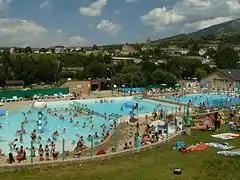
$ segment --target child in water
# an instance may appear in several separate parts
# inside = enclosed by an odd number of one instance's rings
[[[63,131],[63,133],[66,133],[66,128],[64,128]]]

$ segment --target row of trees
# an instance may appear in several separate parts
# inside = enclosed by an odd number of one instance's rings
[[[132,83],[137,86],[141,85],[145,85],[153,83],[161,83],[172,84],[176,83],[177,79],[189,78],[201,78],[215,70],[208,65],[203,65],[201,61],[197,59],[190,59],[186,57],[168,57],[164,63],[158,63],[157,59],[150,58],[146,55],[140,64],[136,64],[132,61],[114,63],[110,56],[97,56],[69,55],[45,54],[16,54],[10,55],[9,51],[4,51],[0,57],[0,82],[2,83],[6,80],[24,80],[26,84],[30,84],[43,82],[48,84],[52,84],[64,79],[70,78],[82,80],[87,79],[104,78],[111,77],[116,81],[120,81],[128,84]],[[214,52],[212,55],[216,60],[217,67],[222,68],[236,68],[238,65],[238,54],[230,48],[221,46],[218,51]],[[63,71],[63,67],[82,67],[82,70],[78,71]]]

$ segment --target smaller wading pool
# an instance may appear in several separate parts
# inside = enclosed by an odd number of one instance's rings
[[[190,101],[195,105],[199,105],[199,104],[204,102],[207,106],[215,106],[221,104],[219,105],[223,105],[225,104],[229,101],[234,100],[236,99],[235,95],[229,95],[225,93],[220,94],[214,93],[210,93],[212,94],[189,94],[185,95],[178,97],[180,96],[174,96],[166,98],[168,100],[182,103],[186,104],[190,102]]]

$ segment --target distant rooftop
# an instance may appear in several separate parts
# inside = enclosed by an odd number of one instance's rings
[[[24,81],[22,80],[8,80],[10,81],[5,81],[5,85],[8,86],[23,86],[24,85]]]
[[[219,72],[231,78],[231,79],[239,81],[240,79],[240,69],[218,69]]]

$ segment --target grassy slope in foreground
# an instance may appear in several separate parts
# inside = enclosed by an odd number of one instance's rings
[[[17,172],[7,172],[0,174],[0,180],[22,180],[29,179],[40,180],[44,179],[65,180],[69,179],[74,180],[84,179],[85,180],[157,180],[161,179],[168,180],[179,179],[188,180],[192,179],[201,180],[212,180],[216,179],[221,180],[240,180],[240,157],[227,157],[215,154],[217,149],[213,148],[209,148],[201,152],[191,152],[188,154],[183,154],[177,151],[171,149],[175,143],[170,141],[170,143],[161,147],[144,151],[134,155],[123,157],[117,157],[111,160],[100,161],[92,162],[88,164],[64,166],[38,170]],[[184,136],[178,139],[186,141],[189,145],[201,141],[208,142],[212,141],[217,142],[224,142],[224,140],[215,139],[210,136],[211,132],[204,132],[194,131],[190,137]],[[173,168],[182,168],[183,172],[182,176],[176,176],[172,175]],[[228,140],[228,143],[238,148],[240,147],[240,139],[233,140]],[[221,129],[225,132],[225,126]]]

